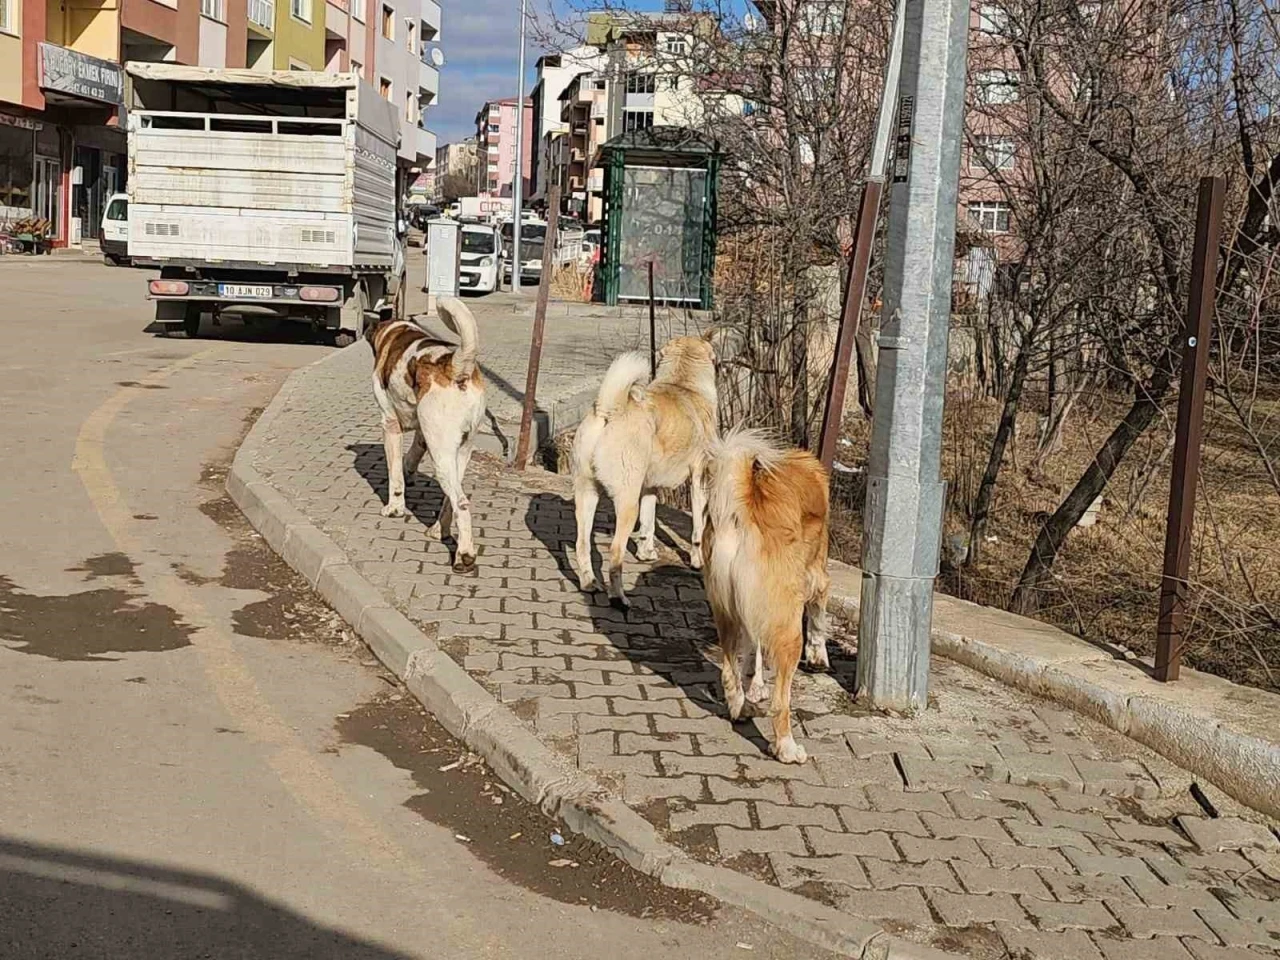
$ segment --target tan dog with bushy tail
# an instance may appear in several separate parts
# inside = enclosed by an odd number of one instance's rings
[[[773,665],[776,673],[770,709],[774,733],[771,751],[784,763],[804,763],[808,755],[792,736],[790,713],[791,684],[803,649],[808,664],[826,668],[828,578],[827,572],[829,491],[827,474],[811,453],[779,449],[758,432],[738,429],[717,445],[708,472],[708,520],[703,541],[703,578],[722,648],[722,679],[731,718],[737,721],[748,707],[742,684],[740,657],[756,645],[758,682],[760,649]],[[804,618],[808,616],[808,638],[804,639]]]
[[[715,355],[711,342],[713,332],[704,337],[679,337],[662,348],[656,378],[646,387],[640,385],[649,373],[649,359],[638,351],[617,357],[606,373],[591,414],[582,421],[576,433],[573,451],[574,494],[577,528],[576,561],[581,590],[593,589],[596,582],[591,557],[592,529],[601,486],[615,504],[616,526],[609,557],[609,594],[616,606],[628,606],[622,581],[622,564],[626,545],[639,519],[641,530],[637,559],[655,560],[656,489],[677,487],[687,479],[691,480],[692,532],[691,563],[700,567],[705,492],[704,471],[709,448],[716,436],[717,405]]]

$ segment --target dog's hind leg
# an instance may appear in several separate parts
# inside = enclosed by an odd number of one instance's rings
[[[405,472],[407,478],[411,478],[418,470],[426,450],[425,442],[420,431],[415,429],[411,443],[405,462]]]
[[[752,715],[749,703],[744,695],[740,670],[740,647],[744,637],[740,626],[732,616],[721,613],[713,608],[718,638],[722,653],[721,667],[722,681],[726,703],[731,720],[736,721],[744,715]]]
[[[754,667],[751,682],[746,694],[747,700],[753,703],[759,703],[765,700],[767,696],[767,690],[764,682],[762,648],[758,642],[755,646]]]
[[[578,472],[574,479],[574,489],[576,532],[575,561],[581,590],[586,591],[594,589],[597,585],[593,567],[591,551],[594,519],[599,499],[599,492],[595,479]]]
[[[435,472],[446,498],[439,523],[443,531],[456,522],[457,528],[457,547],[454,565],[454,570],[463,571],[471,569],[475,565],[476,549],[473,541],[470,505],[462,486],[463,450],[466,442],[454,431],[438,431],[426,434],[425,439],[435,467]]]
[[[654,561],[658,559],[655,543],[656,523],[656,503],[657,497],[655,493],[649,492],[642,495],[639,507],[639,542],[636,552],[637,559],[646,562]]]
[[[780,762],[803,764],[807,758],[806,750],[796,742],[792,734],[790,711],[791,686],[799,662],[802,644],[801,627],[797,610],[796,622],[788,624],[770,638],[774,645],[771,658],[774,662],[775,674],[773,694],[770,709],[774,733],[771,751]]]
[[[701,461],[697,461],[692,466],[690,479],[691,501],[692,539],[690,554],[690,561],[692,569],[700,569],[702,565],[702,552],[701,547],[704,530],[707,499],[705,483],[705,464]]]
[[[805,613],[807,621],[804,654],[806,664],[813,668],[827,670],[830,666],[827,649],[827,643],[830,631],[828,611],[829,577],[824,569],[810,571],[810,587],[809,598],[806,602]]]
[[[384,452],[386,459],[389,482],[388,493],[388,503],[382,508],[381,513],[383,517],[406,517],[404,469],[402,447],[402,430],[399,420],[393,415],[383,417]]]
[[[614,498],[616,517],[616,528],[610,549],[609,562],[609,594],[613,605],[626,609],[629,605],[623,583],[623,564],[626,547],[637,524],[640,490],[619,491]]]

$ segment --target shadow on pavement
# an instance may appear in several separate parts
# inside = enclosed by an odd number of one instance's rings
[[[197,958],[272,958],[276,960],[401,960],[408,957],[317,924],[283,906],[269,902],[244,887],[213,876],[10,840],[0,840],[0,955],[11,960],[67,960],[74,957],[91,957],[97,960],[193,960]]]
[[[596,590],[589,611],[595,631],[608,639],[621,654],[646,671],[661,675],[683,690],[688,699],[703,710],[728,718],[720,687],[719,650],[714,624],[704,598],[701,573],[687,566],[682,550],[680,564],[640,564],[630,553],[623,563],[631,569],[642,567],[633,587],[627,591],[632,606],[625,612],[611,606],[604,589]],[[556,560],[562,574],[575,586],[579,579],[569,560],[574,548],[573,501],[545,491],[532,496],[526,515],[526,525]],[[762,756],[767,755],[767,741],[752,722],[734,723],[733,730],[760,750]],[[660,507],[658,531],[666,524],[686,535],[691,522],[682,512]],[[614,528],[613,509],[603,497],[595,519],[595,531],[606,531],[610,538]],[[602,584],[608,579],[594,544],[593,563]],[[663,543],[674,545],[663,536]]]
[[[286,320],[282,318],[263,316],[250,319],[239,316],[225,316],[215,325],[208,314],[204,314],[197,335],[194,339],[252,343],[312,344],[332,347],[335,331],[316,331],[308,324]],[[153,321],[144,328],[144,332],[153,334],[160,338],[193,339],[180,332],[167,334],[165,325]]]

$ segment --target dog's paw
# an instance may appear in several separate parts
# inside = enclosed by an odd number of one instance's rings
[[[826,643],[821,642],[806,643],[804,653],[806,665],[811,669],[825,671],[830,669],[830,665]]]
[[[735,696],[729,696],[727,703],[729,715],[732,722],[737,722],[745,716],[750,717],[749,706],[739,688],[739,693]]]
[[[793,737],[788,736],[771,746],[771,751],[779,762],[795,764],[804,764],[807,760],[807,754],[804,748],[795,741]]]
[[[393,501],[384,506],[381,510],[381,516],[389,518],[403,517],[407,516],[407,510],[403,502]]]
[[[691,548],[690,555],[690,567],[695,570],[700,570],[703,565],[703,558],[700,546],[695,545]]]
[[[476,558],[474,554],[467,554],[459,553],[456,558],[453,567],[454,572],[464,573],[472,571],[475,567],[476,563]]]
[[[439,541],[443,538],[442,527],[441,523],[438,521],[425,529],[425,536],[428,540]]]
[[[746,693],[746,699],[752,703],[760,703],[764,701],[768,698],[768,691],[763,681],[758,677],[753,679]]]
[[[610,599],[611,606],[616,609],[624,612],[629,610],[631,606],[629,599],[624,595],[619,596],[611,596]]]
[[[655,547],[649,546],[647,547],[641,543],[636,550],[636,557],[638,561],[645,562],[653,562],[659,560],[659,554]]]

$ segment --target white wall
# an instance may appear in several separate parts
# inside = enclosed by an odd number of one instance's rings
[[[202,15],[199,22],[199,38],[198,45],[199,65],[204,66],[222,68],[226,67],[227,31],[226,25]]]

